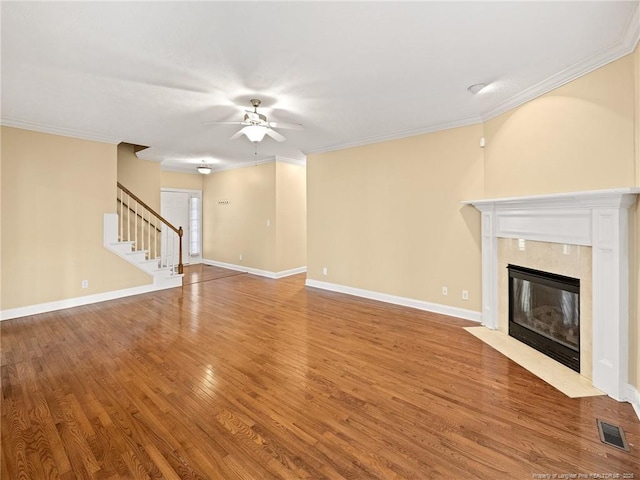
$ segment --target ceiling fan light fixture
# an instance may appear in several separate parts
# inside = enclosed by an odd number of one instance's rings
[[[243,132],[250,141],[256,143],[262,141],[266,133],[267,128],[260,126],[253,125],[244,127]]]
[[[211,167],[205,164],[204,164],[197,166],[197,171],[201,174],[206,175],[210,174],[212,170]]]

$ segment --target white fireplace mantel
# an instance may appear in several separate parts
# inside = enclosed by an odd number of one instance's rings
[[[546,242],[588,246],[592,246],[593,298],[593,385],[613,398],[620,401],[627,400],[628,369],[629,307],[629,243],[628,210],[635,202],[640,188],[631,187],[616,189],[520,197],[466,201],[462,204],[472,205],[482,213],[482,323],[489,328],[496,329],[498,325],[498,238],[513,238]]]

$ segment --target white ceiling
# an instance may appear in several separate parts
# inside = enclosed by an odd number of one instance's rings
[[[163,169],[184,169],[191,172],[203,159],[221,169],[279,157],[303,161],[306,154],[474,123],[497,114],[634,50],[640,30],[639,1],[631,1],[507,2],[1,2],[2,39],[2,124],[42,131],[115,142],[122,141],[151,147],[138,156],[161,161]],[[254,145],[244,137],[233,141],[227,139],[241,127],[232,125],[212,126],[204,122],[239,121],[251,98],[261,98],[264,108],[259,109],[272,121],[304,124],[304,131],[278,130],[289,139],[281,144],[266,136],[254,156]],[[480,81],[491,86],[475,97],[467,92],[467,87]]]

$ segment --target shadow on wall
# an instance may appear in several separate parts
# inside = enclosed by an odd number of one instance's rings
[[[588,99],[567,95],[549,94],[484,123],[487,142],[485,153],[485,197],[491,198],[602,189],[629,186],[633,184],[634,170],[633,118],[633,106],[620,105],[614,98],[608,105],[601,95],[593,95]]]
[[[470,205],[463,205],[459,210],[459,212],[462,217],[468,233],[473,240],[474,243],[479,250],[481,249],[481,237],[482,239],[481,230],[481,214],[477,209]]]

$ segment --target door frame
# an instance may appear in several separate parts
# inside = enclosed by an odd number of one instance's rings
[[[203,255],[203,233],[202,229],[203,223],[203,213],[202,190],[185,189],[175,188],[161,188],[161,193],[168,192],[185,193],[189,194],[189,208],[190,206],[190,201],[192,197],[198,197],[200,200],[199,204],[198,217],[199,235],[200,255],[196,257],[192,257],[190,253],[186,256],[189,260],[188,264],[193,265],[202,263]],[[190,245],[183,245],[183,249],[185,248],[189,251]],[[190,223],[190,210],[188,216]],[[184,228],[190,228],[190,225],[188,225]],[[189,230],[189,236],[191,236],[191,232]]]

